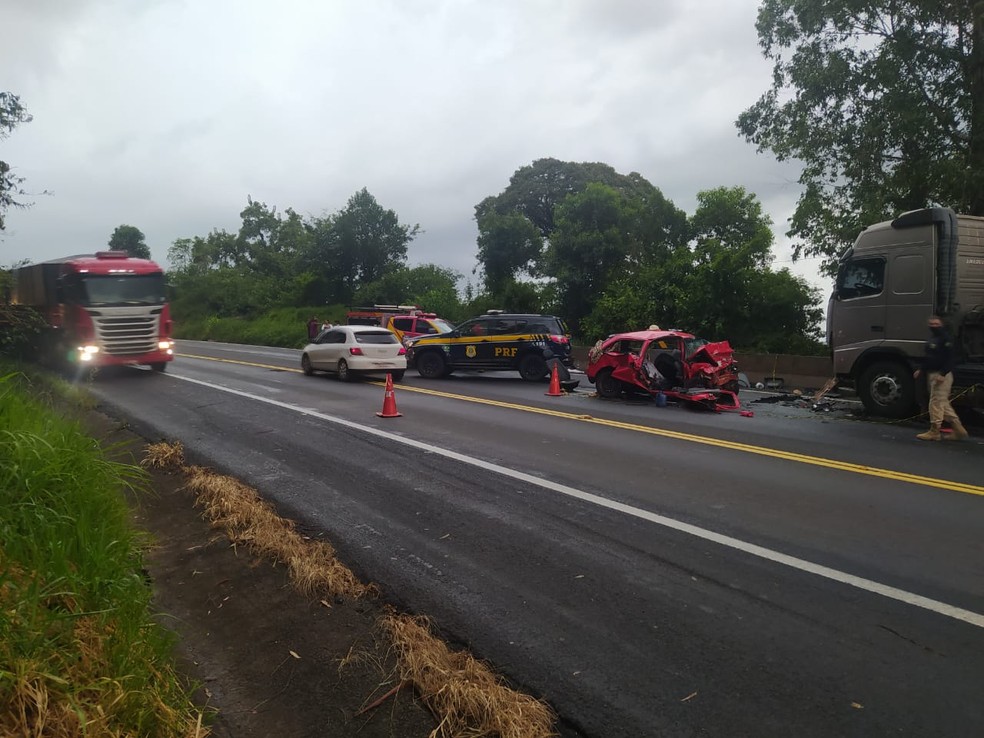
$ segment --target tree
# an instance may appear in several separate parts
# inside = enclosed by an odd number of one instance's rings
[[[475,207],[479,234],[479,261],[485,273],[486,288],[493,292],[510,280],[526,275],[540,277],[549,271],[550,252],[549,243],[556,229],[557,207],[570,196],[582,193],[593,183],[611,188],[624,201],[637,203],[637,222],[625,224],[636,237],[638,249],[681,236],[686,226],[686,216],[664,197],[660,191],[638,173],[621,174],[607,164],[566,162],[545,157],[517,170],[512,176],[506,189],[498,195],[486,198]]]
[[[326,263],[335,263],[339,268],[342,292],[335,298],[348,301],[359,284],[374,282],[400,266],[406,261],[408,246],[419,231],[419,225],[409,226],[401,225],[395,211],[384,209],[364,187],[349,199],[345,208],[319,224],[315,224],[316,239],[322,246]]]
[[[529,218],[517,211],[502,214],[490,208],[479,217],[478,260],[483,265],[485,288],[489,293],[498,294],[518,273],[531,274],[543,248],[543,238],[540,231]]]
[[[618,271],[599,296],[583,325],[586,338],[599,338],[610,333],[641,328],[653,324],[684,329],[709,339],[727,339],[735,346],[748,350],[813,352],[820,314],[817,291],[785,269],[775,273],[768,268],[773,237],[769,220],[755,196],[738,187],[723,187],[698,193],[698,207],[688,223],[692,236],[688,245],[667,252],[651,251],[637,267]]]
[[[150,250],[146,243],[144,234],[136,227],[124,224],[117,227],[112,234],[107,246],[112,250],[125,251],[130,257],[145,259],[151,259]]]
[[[787,234],[804,240],[795,246],[795,255],[825,256],[825,267],[832,272],[836,257],[865,225],[895,216],[899,212],[941,203],[969,214],[984,215],[984,13],[978,3],[928,0],[885,0],[862,3],[851,0],[764,0],[758,12],[757,31],[764,55],[774,62],[773,87],[738,118],[737,126],[746,139],[782,160],[797,159],[804,165],[799,181],[803,188]]]
[[[624,202],[616,190],[600,183],[590,183],[583,192],[568,196],[556,209],[556,227],[550,242],[547,273],[556,279],[559,296],[560,312],[576,326],[582,318],[590,312],[597,297],[607,285],[613,271],[625,262],[629,250],[627,233],[622,224],[626,221]]]
[[[418,305],[430,312],[435,312],[443,316],[448,306],[456,307],[459,302],[456,285],[461,275],[454,270],[433,264],[425,264],[411,268],[400,266],[389,272],[377,281],[362,285],[353,296],[353,302],[360,305],[391,304]]]
[[[26,193],[22,188],[23,178],[14,175],[10,166],[7,162],[0,160],[0,232],[5,229],[4,212],[11,207],[26,207],[27,204],[16,199]],[[19,96],[9,92],[0,92],[0,140],[6,139],[17,125],[31,121],[32,118],[21,105]]]

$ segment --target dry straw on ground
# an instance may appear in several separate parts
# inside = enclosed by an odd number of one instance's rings
[[[391,612],[380,619],[380,625],[389,635],[397,654],[402,679],[413,684],[419,695],[441,721],[432,736],[467,738],[497,737],[506,738],[548,738],[556,735],[552,727],[556,716],[546,704],[510,688],[484,664],[467,652],[453,651],[441,640],[434,635],[426,618],[405,616]]]
[[[483,663],[466,652],[454,651],[432,633],[428,620],[388,612],[378,622],[397,654],[400,684],[410,684],[439,721],[431,738],[549,738],[557,735],[553,728],[555,716],[547,704],[510,688]],[[150,468],[183,472],[188,478],[188,485],[212,526],[224,530],[233,542],[249,546],[254,553],[269,557],[288,566],[291,580],[297,589],[308,596],[336,595],[355,598],[376,593],[375,585],[363,585],[337,558],[329,543],[311,541],[298,534],[292,522],[283,519],[253,490],[237,480],[214,473],[206,468],[185,465],[181,444],[159,443],[148,446],[143,464]]]

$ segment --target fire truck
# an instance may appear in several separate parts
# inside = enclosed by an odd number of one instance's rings
[[[370,325],[384,327],[393,332],[402,342],[407,338],[444,333],[453,329],[451,325],[433,313],[424,312],[419,306],[409,305],[374,305],[370,307],[353,307],[347,314],[347,322],[351,325]]]
[[[144,364],[161,373],[173,358],[172,323],[166,297],[164,277],[161,267],[152,261],[129,257],[125,251],[100,251],[93,254],[70,256],[13,269],[12,304],[32,307],[42,313],[49,327],[42,351],[52,354],[38,358],[85,367],[133,364]]]

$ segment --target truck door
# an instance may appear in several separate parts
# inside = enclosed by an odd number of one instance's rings
[[[926,331],[925,327],[927,319],[933,312],[933,264],[932,253],[928,247],[922,250],[915,246],[906,248],[898,254],[892,253],[888,269],[886,342],[912,356],[921,355]]]
[[[885,285],[886,259],[882,256],[863,256],[843,263],[838,273],[831,325],[835,371],[848,373],[861,352],[884,341],[886,337],[886,294]]]

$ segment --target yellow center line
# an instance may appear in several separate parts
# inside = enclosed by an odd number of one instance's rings
[[[589,415],[554,410],[484,398],[461,395],[435,390],[405,385],[399,385],[400,392],[410,392],[560,418],[625,430],[784,460],[864,475],[980,496],[984,496],[984,487],[975,485],[853,463],[698,435],[625,422],[594,417]],[[257,363],[184,354],[178,354],[185,357],[300,373],[300,369],[288,368]],[[383,385],[381,381],[370,384]]]

